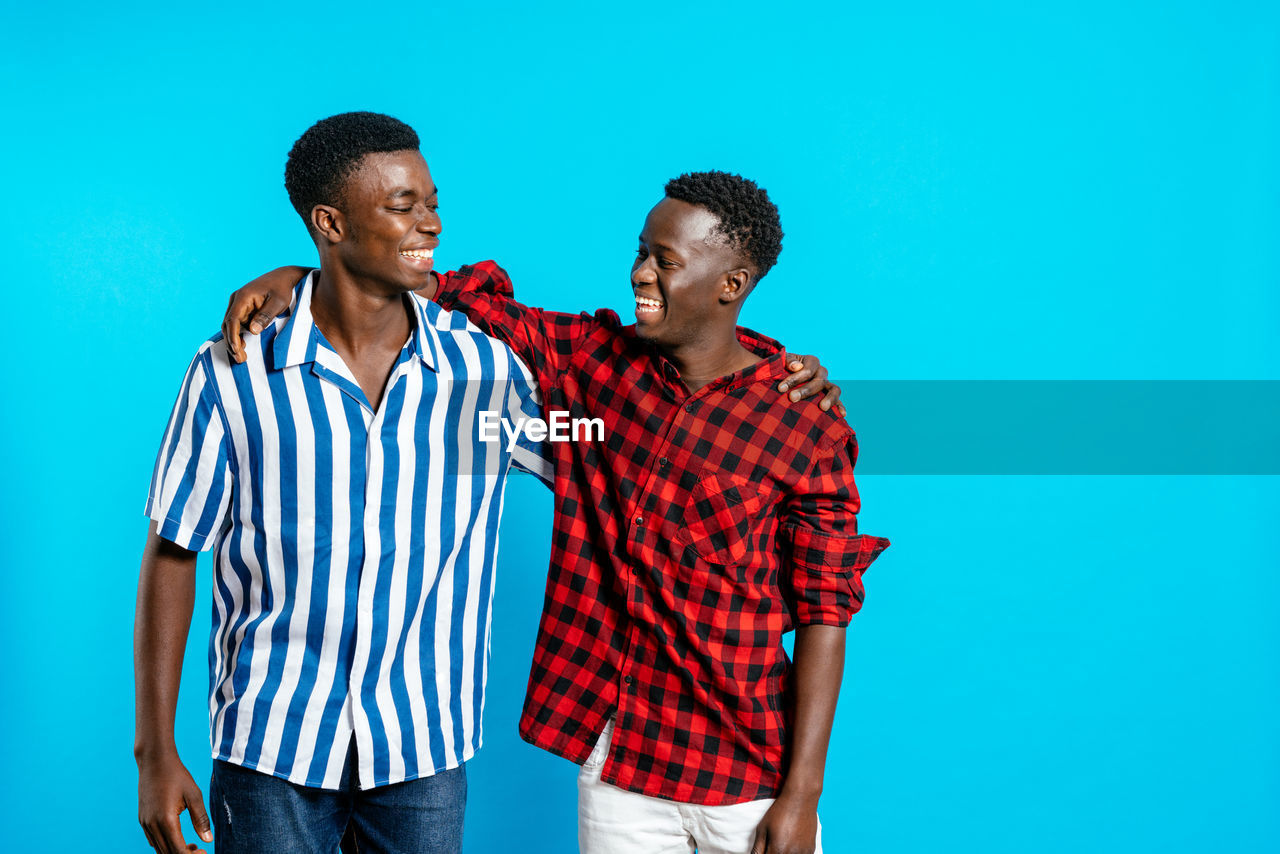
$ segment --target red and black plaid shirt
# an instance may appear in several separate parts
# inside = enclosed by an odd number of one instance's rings
[[[862,573],[889,541],[857,534],[858,495],[854,484],[855,438],[846,423],[809,400],[791,405],[775,388],[787,374],[780,344],[743,329],[740,342],[763,360],[689,394],[673,365],[608,310],[579,315],[549,312],[516,303],[506,272],[490,261],[442,277],[438,299],[444,307],[462,311],[483,330],[510,345],[536,375],[546,410],[605,421],[604,440],[551,443],[556,468],[554,530],[547,590],[520,728],[526,741],[582,764],[610,716],[617,715],[612,745],[601,779],[622,788],[679,802],[719,805],[777,796],[787,767],[789,666],[781,637],[798,624],[846,625],[863,600]]]

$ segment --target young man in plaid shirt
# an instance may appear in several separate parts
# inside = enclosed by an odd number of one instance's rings
[[[846,423],[814,402],[779,407],[771,387],[787,377],[786,355],[779,343],[735,326],[742,302],[778,258],[782,234],[776,209],[762,189],[736,175],[707,171],[669,181],[665,198],[647,215],[631,277],[637,323],[624,327],[614,311],[567,315],[521,305],[502,269],[488,261],[436,279],[433,297],[508,345],[532,368],[548,411],[605,421],[604,436],[550,444],[556,464],[554,532],[548,586],[521,723],[524,739],[584,766],[579,777],[579,840],[586,853],[687,851],[768,854],[822,850],[816,810],[843,663],[845,626],[862,602],[861,574],[889,542],[857,533],[856,440]],[[787,659],[781,637],[795,629],[795,663]]]

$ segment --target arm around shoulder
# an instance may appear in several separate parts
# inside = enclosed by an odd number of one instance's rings
[[[312,268],[285,265],[260,276],[232,293],[222,324],[222,330],[228,351],[235,362],[242,363],[245,359],[242,330],[256,335],[289,307],[293,288]]]
[[[592,315],[555,312],[523,304],[515,299],[513,284],[505,270],[493,261],[484,261],[441,276],[435,299],[445,309],[460,312],[485,333],[507,344],[531,369],[539,386],[544,387],[567,367],[585,337],[600,325],[601,321]]]

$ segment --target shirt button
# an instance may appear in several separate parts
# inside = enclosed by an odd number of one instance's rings
[[[692,414],[696,409],[696,403],[689,403],[684,407],[686,412]]]
[[[625,684],[629,685],[633,683],[633,677],[629,675],[625,675],[623,680]]]
[[[664,457],[659,460],[660,467],[664,468],[670,465],[670,461]]]
[[[644,522],[644,518],[641,516],[636,516],[633,522],[637,525],[642,525]]]

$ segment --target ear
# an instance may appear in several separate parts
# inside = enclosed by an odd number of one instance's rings
[[[750,292],[752,280],[750,272],[744,268],[740,268],[731,271],[725,275],[719,297],[720,304],[727,304],[736,302],[744,298]]]
[[[349,230],[346,225],[344,216],[338,209],[327,205],[316,205],[311,212],[311,223],[315,233],[332,243],[339,243],[348,236]]]

